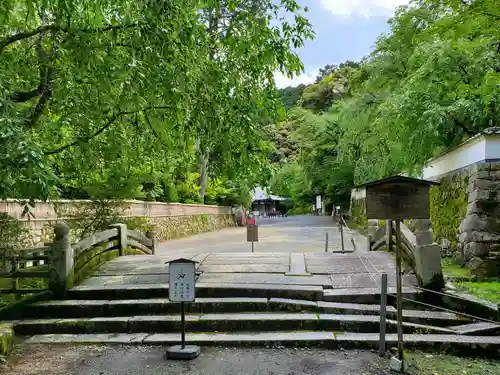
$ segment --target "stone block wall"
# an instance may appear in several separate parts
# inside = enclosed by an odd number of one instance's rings
[[[500,275],[500,161],[480,163],[469,167],[469,179],[467,189],[467,203],[466,214],[459,227],[458,246],[460,260],[466,263],[473,273],[479,277],[492,277]]]
[[[148,230],[154,228],[160,241],[220,229],[226,227],[235,226],[235,219],[231,207],[207,205],[172,203],[135,201],[130,200],[117,203],[120,214],[120,220],[133,229],[142,230]],[[0,212],[5,212],[22,222],[30,230],[30,238],[25,246],[39,246],[52,241],[53,235],[53,225],[60,221],[66,221],[72,228],[72,222],[79,221],[75,216],[83,206],[92,202],[81,200],[75,201],[63,200],[48,202],[36,202],[35,207],[30,209],[34,216],[29,218],[22,215],[24,206],[13,200],[0,201]],[[71,237],[72,242],[78,238]]]

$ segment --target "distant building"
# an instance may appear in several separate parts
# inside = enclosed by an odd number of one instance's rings
[[[262,216],[272,216],[279,215],[280,211],[279,206],[281,202],[286,200],[286,198],[270,194],[269,194],[260,187],[256,187],[253,192],[252,205],[252,213]]]

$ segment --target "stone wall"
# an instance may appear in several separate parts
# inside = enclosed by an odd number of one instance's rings
[[[235,226],[235,222],[231,207],[191,204],[133,201],[121,201],[115,203],[119,214],[119,221],[123,222],[133,229],[144,230],[155,229],[160,241],[220,229],[226,227]],[[52,240],[53,234],[52,226],[59,221],[67,221],[71,229],[79,221],[78,214],[86,205],[90,205],[91,201],[77,200],[63,200],[48,202],[36,202],[35,207],[29,209],[33,215],[28,219],[27,215],[22,216],[24,206],[13,200],[0,201],[0,212],[5,212],[22,222],[29,228],[31,237],[26,246],[37,246]],[[72,237],[72,242],[78,239]]]
[[[441,184],[430,188],[430,208],[433,231],[436,241],[441,244],[443,251],[442,256],[454,256],[458,248],[458,240],[460,225],[467,212],[469,178],[473,168],[469,167],[443,176],[437,181]]]
[[[473,273],[479,277],[491,277],[500,276],[500,161],[485,162],[474,165],[469,168],[469,178],[467,192],[468,196],[466,214],[459,227],[458,248],[461,261],[466,263]]]
[[[481,278],[499,276],[500,274],[500,161],[489,161],[475,164],[439,177],[437,181],[442,185],[431,188],[431,218],[436,240],[443,246],[443,256],[453,256],[456,260],[470,268],[472,273]]]

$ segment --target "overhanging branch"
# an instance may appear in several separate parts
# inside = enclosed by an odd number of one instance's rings
[[[53,24],[41,26],[33,30],[19,33],[12,35],[0,40],[0,54],[2,53],[4,48],[11,44],[21,40],[27,39],[46,31],[54,31],[70,33],[71,34],[79,32],[88,33],[95,33],[132,28],[139,26],[141,24],[136,22],[137,23],[118,25],[110,25],[102,27],[90,27],[78,29],[74,29]]]
[[[53,150],[44,152],[46,156],[60,153],[71,147],[75,146],[82,143],[85,143],[96,137],[102,133],[107,129],[117,120],[123,116],[137,113],[142,112],[146,113],[148,111],[156,109],[167,109],[171,106],[148,106],[148,107],[140,109],[133,111],[121,111],[110,117],[108,121],[99,129],[95,132],[89,136],[81,137],[72,142]]]

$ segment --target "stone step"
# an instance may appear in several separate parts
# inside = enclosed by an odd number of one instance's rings
[[[330,289],[324,290],[324,295],[323,300],[330,302],[347,302],[369,304],[375,304],[380,303],[380,288],[339,288],[337,289]],[[403,297],[411,299],[415,299],[421,292],[412,287],[403,287],[402,290]],[[393,299],[392,295],[396,294],[396,287],[388,287],[388,301]]]
[[[156,299],[120,300],[58,300],[36,303],[26,308],[22,316],[29,318],[68,318],[145,315],[156,315],[180,313],[180,304],[170,302],[165,297]],[[344,303],[273,298],[197,298],[195,302],[186,304],[186,312],[191,313],[223,313],[272,311],[277,312],[306,312],[333,313],[357,315],[379,315],[380,305]],[[407,322],[440,326],[462,325],[470,321],[451,313],[430,311],[404,310],[403,316]],[[387,316],[394,319],[396,315],[395,308],[387,305]]]
[[[193,332],[224,332],[249,331],[312,330],[344,331],[359,332],[379,332],[380,318],[375,315],[351,315],[308,313],[274,313],[257,312],[253,313],[213,314],[186,314],[186,329]],[[65,319],[41,319],[12,321],[16,334],[21,335],[59,333],[83,334],[88,333],[124,333],[147,332],[161,333],[180,332],[181,315],[142,315],[140,316],[105,317]],[[408,333],[431,332],[445,334],[452,334],[457,333],[450,329],[412,323],[404,323],[404,331]],[[391,333],[396,332],[396,321],[387,319],[387,332]]]
[[[197,344],[203,346],[217,345],[232,346],[292,346],[296,347],[307,346],[318,346],[336,349],[378,349],[379,337],[378,333],[329,332],[321,331],[295,331],[291,332],[279,331],[271,332],[212,333],[186,333],[186,339],[189,344]],[[459,354],[485,356],[496,358],[500,355],[500,337],[493,337],[432,334],[406,334],[404,337],[405,349],[414,348],[427,351]],[[178,344],[181,336],[177,333],[150,334],[143,331],[139,333],[103,334],[49,334],[32,336],[26,340],[24,344],[121,344],[150,345],[171,345]],[[386,334],[386,342],[388,347],[397,345],[397,334]]]
[[[196,285],[196,296],[201,298],[204,297],[241,297],[264,298],[289,298],[309,300],[314,301],[323,300],[323,286],[317,285],[266,284],[234,283],[208,283],[198,282]],[[168,294],[168,284],[114,284],[104,285],[101,284],[97,285],[81,285],[73,288],[68,291],[68,298],[77,299],[138,299],[165,298]]]
[[[492,335],[500,335],[500,324],[496,324],[488,322],[476,322],[478,323],[473,323],[456,326],[450,327],[449,328],[455,331],[459,334],[464,335],[483,335],[487,336]]]

